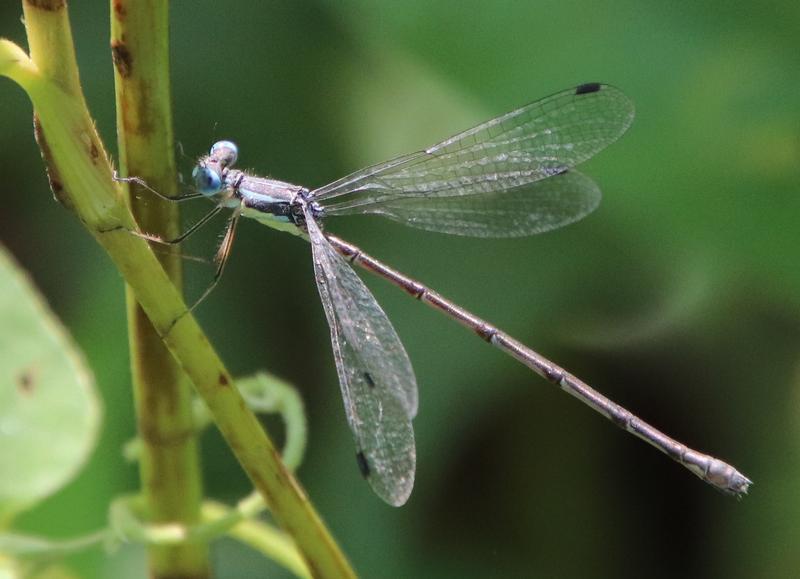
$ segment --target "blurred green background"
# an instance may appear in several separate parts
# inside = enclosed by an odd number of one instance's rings
[[[678,439],[733,463],[756,483],[741,503],[715,492],[684,470],[445,319],[379,280],[366,280],[395,324],[415,366],[420,387],[417,482],[411,501],[399,510],[382,504],[359,477],[341,404],[325,320],[313,282],[309,247],[296,238],[245,222],[223,282],[197,314],[234,374],[266,368],[297,384],[306,402],[310,423],[309,451],[298,475],[358,571],[365,577],[795,577],[800,573],[798,411],[800,388],[800,162],[800,3],[788,0],[764,2],[645,2],[325,1],[213,2],[206,0],[172,5],[172,60],[176,134],[189,158],[201,154],[219,137],[238,141],[241,166],[291,182],[316,187],[367,164],[422,147],[519,105],[582,82],[601,81],[619,86],[637,105],[637,119],[626,137],[583,167],[605,191],[600,209],[580,223],[549,234],[518,240],[474,240],[421,232],[376,218],[349,218],[328,222],[331,230],[482,315]],[[20,520],[24,530],[64,537],[102,526],[108,499],[137,488],[137,472],[121,458],[120,447],[134,433],[121,277],[75,219],[52,199],[32,134],[30,102],[18,86],[3,82],[0,169],[4,181],[0,238],[29,271],[84,350],[96,374],[107,410],[101,444],[88,468],[72,485]],[[115,150],[113,79],[106,2],[73,2],[70,10],[84,90],[107,146]],[[232,502],[248,490],[247,481],[215,432],[202,440],[207,494]],[[220,577],[284,576],[258,556],[223,540],[211,552]],[[84,576],[141,576],[144,552],[130,547],[109,559],[97,551],[70,560]],[[18,2],[0,6],[1,34],[26,46]]]

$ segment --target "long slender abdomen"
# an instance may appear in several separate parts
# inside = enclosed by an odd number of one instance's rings
[[[355,246],[327,233],[326,238],[343,257],[399,287],[417,299],[438,310],[471,330],[483,339],[528,367],[548,381],[558,386],[610,420],[615,424],[663,452],[697,476],[723,492],[739,496],[746,493],[751,481],[732,466],[721,460],[690,448],[668,436],[603,395],[559,366],[540,355],[512,337],[415,280],[404,275],[365,253]]]

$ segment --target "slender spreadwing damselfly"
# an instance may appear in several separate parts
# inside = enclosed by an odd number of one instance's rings
[[[347,420],[355,438],[359,468],[378,496],[391,505],[404,505],[411,492],[415,476],[416,454],[412,422],[418,407],[417,383],[409,358],[391,322],[350,265],[355,264],[401,288],[411,296],[450,317],[615,423],[658,449],[719,490],[739,496],[747,492],[751,481],[728,463],[688,447],[654,428],[560,367],[492,325],[322,228],[323,220],[338,215],[375,214],[424,230],[476,237],[520,237],[556,229],[583,218],[598,205],[601,194],[595,182],[573,169],[619,138],[631,124],[634,114],[633,104],[623,93],[607,84],[589,83],[550,96],[476,126],[429,148],[363,169],[315,190],[234,170],[238,152],[233,142],[219,141],[196,164],[193,174],[195,191],[169,200],[206,197],[217,203],[213,210],[173,241],[144,236],[165,243],[178,243],[225,208],[233,212],[217,256],[217,270],[212,283],[198,302],[208,294],[222,275],[240,217],[249,217],[274,228],[295,233],[311,242],[315,278],[328,323]]]

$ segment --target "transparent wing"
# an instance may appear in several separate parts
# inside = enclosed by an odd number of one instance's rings
[[[405,503],[413,487],[416,457],[413,431],[411,421],[417,411],[417,386],[412,367],[403,346],[390,322],[372,295],[350,266],[330,245],[311,216],[306,214],[307,225],[312,247],[316,282],[331,331],[331,338],[347,419],[356,441],[358,463],[362,473],[378,495],[389,504],[399,506]]]
[[[388,202],[403,197],[435,198],[494,193],[515,189],[558,174],[588,159],[621,136],[630,125],[634,115],[633,103],[621,92],[612,86],[592,83],[558,93],[496,118],[444,141],[428,149],[364,169],[314,191],[311,195],[328,215],[364,213],[371,204]]]
[[[404,197],[365,206],[363,212],[385,216],[411,227],[451,234],[478,237],[520,237],[550,231],[581,219],[597,207],[601,198],[601,190],[591,179],[574,170],[507,191],[458,197],[429,198]]]

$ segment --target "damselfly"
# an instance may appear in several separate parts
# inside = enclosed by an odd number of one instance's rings
[[[233,211],[217,257],[217,273],[204,298],[221,276],[241,216],[251,217],[264,224],[302,236],[311,242],[316,281],[331,333],[332,346],[348,422],[356,442],[358,466],[377,494],[389,504],[404,505],[413,489],[416,459],[412,421],[418,410],[417,382],[406,352],[389,319],[350,265],[355,264],[399,287],[413,297],[444,313],[621,427],[654,446],[713,486],[735,495],[746,493],[751,481],[726,462],[691,449],[657,430],[531,349],[427,287],[393,269],[354,246],[322,230],[322,220],[336,215],[377,214],[425,230],[476,237],[517,237],[549,231],[583,218],[598,205],[601,194],[594,181],[572,169],[620,137],[633,121],[634,106],[622,92],[608,85],[589,83],[552,95],[489,121],[424,150],[371,166],[315,190],[234,170],[238,149],[230,141],[219,141],[198,162],[193,173],[195,192],[171,200],[208,197],[217,207],[173,242],[179,242],[225,208]]]

